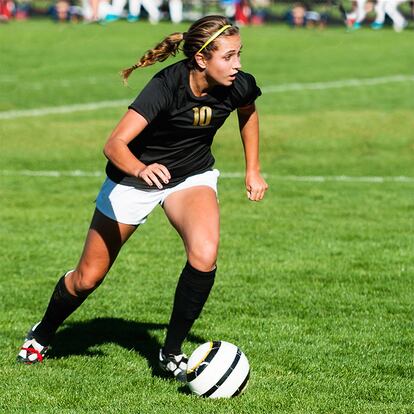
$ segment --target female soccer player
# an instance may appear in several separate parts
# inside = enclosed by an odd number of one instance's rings
[[[187,256],[187,261],[178,281],[170,320],[164,345],[159,354],[160,367],[182,380],[185,376],[187,358],[180,349],[193,324],[200,314],[214,282],[219,239],[219,212],[216,194],[218,171],[213,168],[214,160],[210,148],[215,134],[232,111],[237,109],[241,136],[243,142],[246,165],[245,181],[248,197],[251,201],[260,201],[268,187],[260,173],[258,119],[254,101],[261,93],[252,75],[242,72],[240,63],[241,41],[238,29],[222,16],[207,16],[194,23],[186,33],[173,33],[144,55],[135,65],[123,71],[124,80],[135,69],[153,64],[177,53],[182,42],[186,58],[162,70],[154,76],[131,105],[106,142],[104,152],[108,160],[106,169],[107,177],[97,198],[96,208],[79,263],[75,269],[68,272],[58,281],[42,320],[31,328],[18,356],[19,361],[30,364],[42,361],[55,332],[65,319],[77,309],[87,297],[103,280],[125,242],[158,204],[162,206],[169,220],[182,238]]]

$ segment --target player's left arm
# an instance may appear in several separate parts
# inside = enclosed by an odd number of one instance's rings
[[[251,105],[237,109],[239,123],[239,127],[244,149],[246,168],[246,173],[245,182],[248,198],[253,201],[259,201],[263,199],[265,192],[268,188],[268,185],[262,176],[260,171],[259,152],[259,123],[258,116],[255,105],[251,103]]]

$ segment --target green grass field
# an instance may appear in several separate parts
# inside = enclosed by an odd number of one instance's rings
[[[101,148],[127,105],[65,113],[24,116],[22,111],[104,101],[131,100],[162,64],[135,72],[127,88],[123,87],[117,74],[165,35],[185,26],[116,23],[108,26],[58,25],[40,20],[0,26],[1,241],[0,306],[0,412],[11,413],[300,413],[414,413],[413,261],[414,231],[414,33],[411,29],[398,35],[391,30],[347,33],[340,27],[321,31],[290,30],[284,26],[242,28],[244,70],[254,73],[265,94],[257,102],[261,117],[262,165],[270,186],[265,201],[255,204],[247,201],[243,187],[243,156],[234,116],[220,129],[213,148],[222,175],[219,192],[222,224],[217,283],[183,350],[190,354],[199,343],[218,338],[238,344],[250,360],[252,376],[245,395],[231,400],[206,400],[190,396],[180,384],[160,377],[156,369],[156,355],[164,337],[176,281],[185,259],[181,242],[159,208],[127,244],[105,282],[62,327],[56,337],[49,359],[40,366],[18,366],[14,360],[28,327],[40,319],[59,275],[76,264],[103,176],[105,161]],[[359,86],[330,87],[331,82],[359,79]],[[306,84],[324,81],[322,89],[312,89]],[[286,90],[293,82],[303,85],[296,90]],[[84,176],[70,175],[78,169]],[[41,171],[61,173],[49,176]]]

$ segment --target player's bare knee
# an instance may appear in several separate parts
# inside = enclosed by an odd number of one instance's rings
[[[81,296],[86,295],[93,292],[102,282],[105,275],[102,275],[97,272],[92,271],[84,272],[78,270],[74,279],[74,290],[77,296]]]
[[[208,272],[214,269],[216,265],[217,256],[218,252],[218,247],[217,243],[210,242],[208,243],[204,243],[198,247],[191,249],[188,254],[188,259],[191,265],[198,270],[205,272]]]

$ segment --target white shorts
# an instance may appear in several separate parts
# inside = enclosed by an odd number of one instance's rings
[[[217,194],[217,180],[220,173],[217,168],[203,173],[188,177],[185,181],[173,187],[159,190],[140,190],[133,187],[115,183],[107,177],[102,186],[96,200],[96,208],[104,215],[120,223],[133,225],[137,225],[145,223],[147,217],[158,204],[162,205],[167,197],[173,193],[188,188],[196,186],[206,186],[211,187]]]

